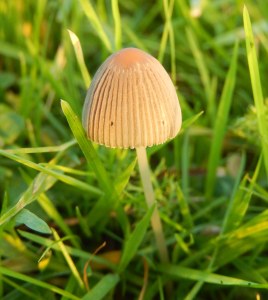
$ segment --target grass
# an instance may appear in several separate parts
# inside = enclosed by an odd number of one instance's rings
[[[0,300],[15,299],[145,299],[266,299],[268,294],[268,276],[267,241],[268,231],[267,188],[268,160],[267,53],[268,45],[267,26],[268,10],[266,1],[185,1],[166,0],[148,1],[97,1],[20,0],[0,2]],[[87,139],[81,125],[81,112],[87,88],[98,66],[114,51],[129,46],[139,47],[157,57],[169,73],[177,89],[183,115],[183,125],[180,134],[171,142],[146,149],[152,170],[152,180],[171,262],[167,264],[160,263],[150,222],[152,209],[147,210],[134,151],[109,149],[96,145]]]

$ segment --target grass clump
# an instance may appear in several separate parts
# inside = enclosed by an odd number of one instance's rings
[[[268,44],[266,20],[268,15],[266,1],[246,0],[246,6],[240,1],[165,1],[146,2],[139,0],[130,2],[122,1],[19,1],[0,2],[0,200],[0,299],[6,299],[230,299],[266,299],[268,283],[267,237],[268,233],[267,186],[268,159],[267,134],[267,54]],[[171,262],[167,264],[160,264],[150,222],[152,210],[147,210],[134,152],[123,150],[108,150],[87,140],[80,121],[86,90],[96,69],[108,55],[122,47],[138,47],[158,58],[169,72],[178,92],[183,114],[182,132],[170,143],[148,149],[155,193]],[[166,288],[171,282],[172,290],[168,292]]]

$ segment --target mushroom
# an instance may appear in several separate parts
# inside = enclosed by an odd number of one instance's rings
[[[150,171],[146,154],[146,147],[161,144],[175,137],[179,131],[181,126],[181,110],[174,86],[169,76],[161,64],[152,56],[143,51],[136,48],[125,48],[113,54],[107,58],[97,71],[88,90],[83,109],[82,120],[84,128],[89,139],[99,144],[114,148],[135,148],[137,153],[139,167],[145,195],[148,207],[151,207],[155,203],[155,199],[152,184],[150,180]],[[156,206],[150,220],[155,234],[156,241],[161,261],[165,263],[169,261],[167,249],[164,236],[160,217]]]

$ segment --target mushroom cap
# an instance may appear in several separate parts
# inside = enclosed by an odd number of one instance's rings
[[[107,58],[97,71],[89,88],[84,104],[82,121],[88,138],[99,144],[114,148],[134,148],[151,146],[164,143],[166,141],[175,137],[179,131],[181,126],[181,111],[175,88],[168,74],[160,63],[152,56],[141,50],[134,48],[125,48],[113,54]]]

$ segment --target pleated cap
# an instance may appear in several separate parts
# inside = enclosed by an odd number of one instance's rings
[[[180,129],[181,125],[181,110],[174,86],[169,76],[161,64],[152,56],[136,48],[125,48],[108,57],[100,67],[96,73],[89,88],[84,104],[82,121],[88,138],[99,144],[114,148],[130,148],[145,147],[160,144],[176,136]]]

